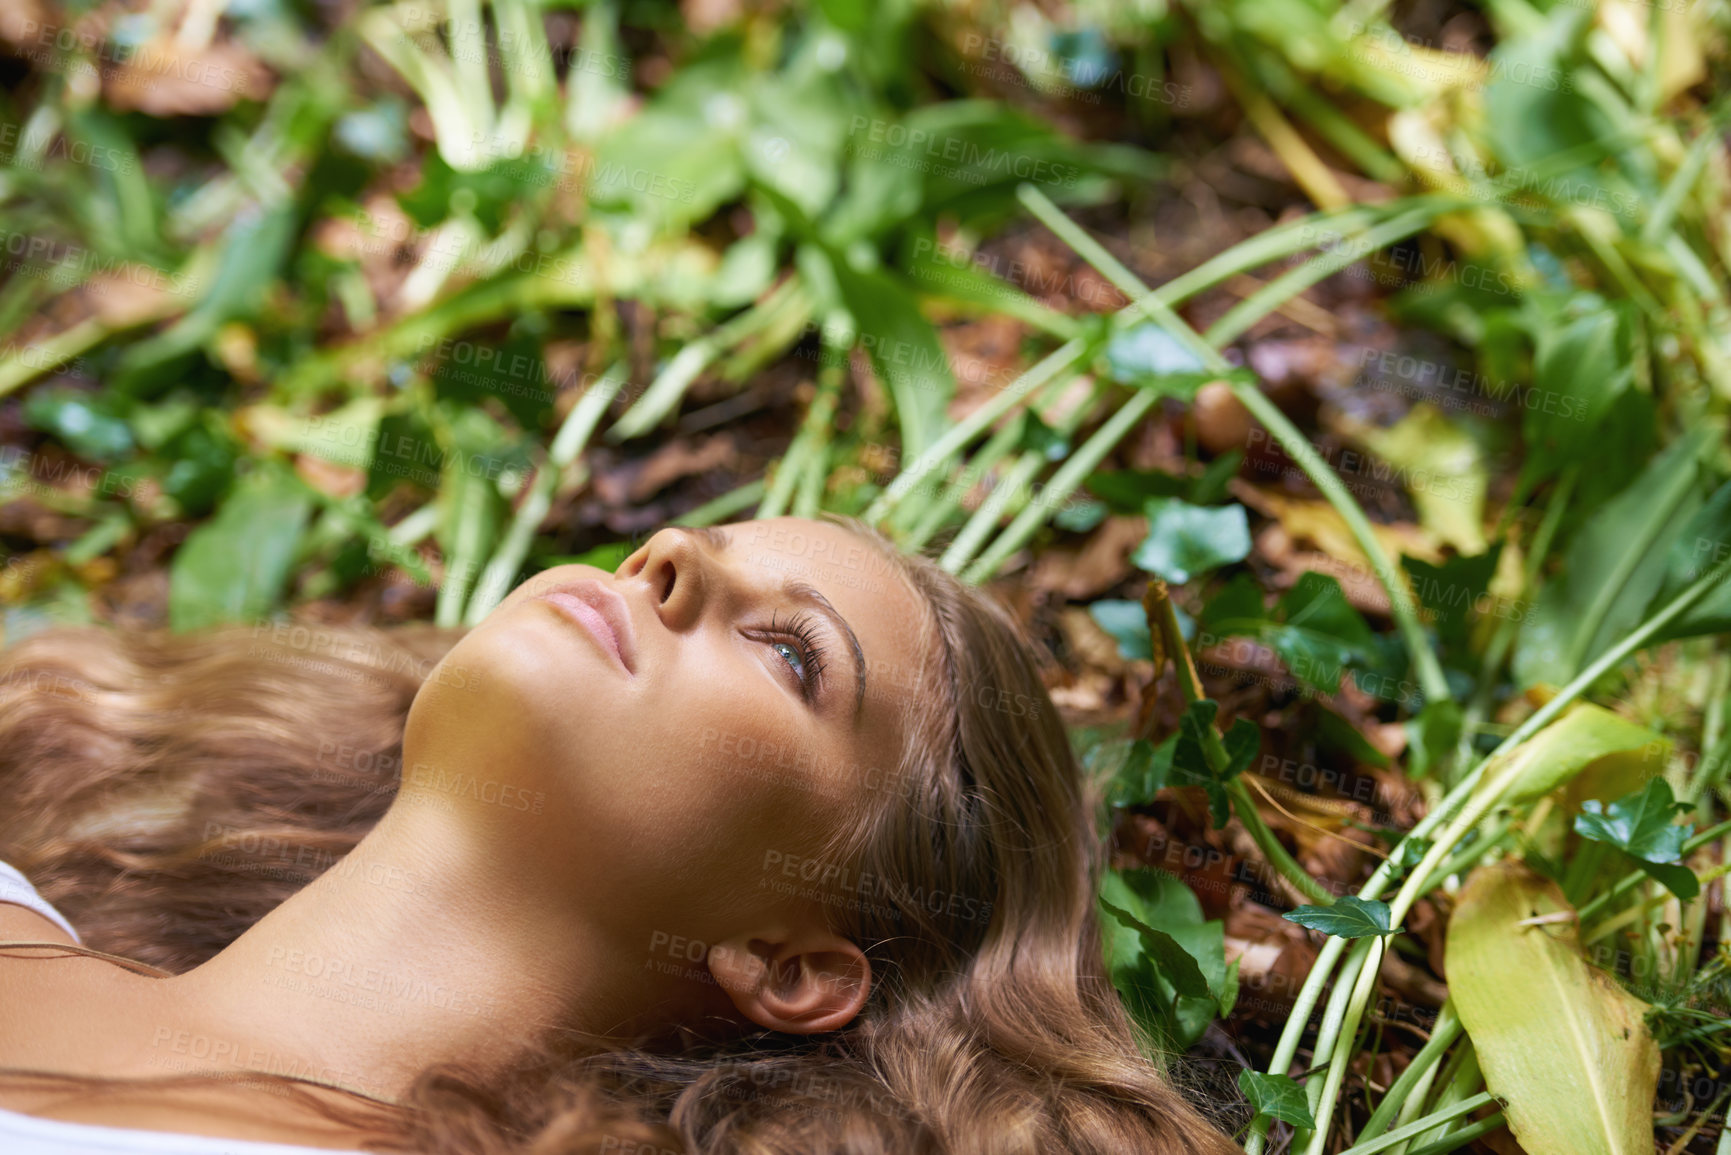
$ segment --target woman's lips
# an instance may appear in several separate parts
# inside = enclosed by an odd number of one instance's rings
[[[594,581],[584,581],[561,586],[539,596],[537,600],[546,601],[560,613],[579,624],[598,643],[602,650],[615,659],[629,675],[635,676],[634,643],[628,610],[621,595]]]

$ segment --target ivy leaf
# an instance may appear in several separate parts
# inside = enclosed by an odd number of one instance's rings
[[[1376,644],[1369,626],[1347,600],[1336,577],[1306,571],[1275,607],[1282,623],[1265,631],[1266,637],[1294,676],[1330,694],[1338,691],[1341,674],[1353,660],[1371,652]]]
[[[1683,845],[1693,833],[1693,825],[1675,825],[1674,817],[1693,808],[1690,804],[1676,801],[1669,783],[1657,777],[1650,780],[1642,790],[1611,802],[1607,811],[1597,800],[1589,799],[1582,803],[1583,813],[1575,817],[1574,830],[1584,838],[1616,846],[1642,862],[1658,864],[1675,863],[1681,856]]]
[[[1451,699],[1438,699],[1426,703],[1419,712],[1405,723],[1409,751],[1408,772],[1413,778],[1424,778],[1446,759],[1456,746],[1464,723],[1464,712],[1461,706]]]
[[[1259,1116],[1263,1115],[1304,1128],[1314,1128],[1316,1124],[1303,1086],[1289,1076],[1276,1074],[1265,1074],[1245,1067],[1240,1073],[1237,1084]]]
[[[1132,744],[1123,764],[1114,776],[1108,795],[1109,802],[1115,806],[1141,805],[1151,800],[1167,782],[1178,737],[1173,735],[1157,746],[1145,739],[1138,739]]]
[[[1227,760],[1218,772],[1209,763],[1207,752],[1219,704],[1207,698],[1189,704],[1181,719],[1169,775],[1172,785],[1203,786],[1209,798],[1211,815],[1215,828],[1225,827],[1230,815],[1230,805],[1225,785],[1247,767],[1260,747],[1260,729],[1247,719],[1236,719],[1230,731],[1221,741]]]
[[[1325,907],[1305,905],[1283,915],[1284,919],[1335,937],[1354,938],[1391,935],[1399,931],[1390,926],[1390,907],[1382,900],[1364,900],[1354,896],[1344,896],[1331,906]]]
[[[1143,507],[1150,521],[1150,535],[1138,546],[1132,557],[1133,564],[1178,586],[1221,566],[1242,560],[1250,553],[1251,543],[1246,512],[1242,505],[1211,508],[1196,506],[1175,498],[1152,499]]]
[[[1102,896],[1099,901],[1102,908],[1122,925],[1134,931],[1140,939],[1144,954],[1153,961],[1156,969],[1166,978],[1180,996],[1210,999],[1214,997],[1206,979],[1195,959],[1171,935],[1147,925],[1130,912]]]
[[[1654,777],[1643,789],[1612,802],[1607,810],[1595,799],[1583,801],[1583,813],[1575,818],[1574,830],[1584,838],[1618,847],[1632,858],[1636,866],[1687,902],[1700,894],[1700,880],[1685,866],[1678,863],[1685,842],[1694,832],[1693,824],[1677,826],[1672,819],[1692,808],[1688,803],[1676,801],[1668,781]]]
[[[1117,642],[1120,655],[1129,660],[1152,659],[1152,640],[1145,612],[1140,602],[1116,599],[1103,599],[1089,605],[1089,614],[1098,625]]]

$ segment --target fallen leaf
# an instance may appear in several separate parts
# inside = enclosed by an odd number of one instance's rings
[[[1446,957],[1449,988],[1483,1070],[1486,1088],[1503,1101],[1510,1129],[1530,1155],[1649,1155],[1654,1148],[1651,1111],[1660,1066],[1659,1049],[1643,1021],[1646,1005],[1581,957],[1574,924],[1515,927],[1520,920],[1568,908],[1559,888],[1514,860],[1475,870],[1463,889],[1448,931]]]

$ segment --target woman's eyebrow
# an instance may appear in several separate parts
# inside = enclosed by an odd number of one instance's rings
[[[854,713],[856,720],[862,706],[866,688],[866,665],[861,646],[854,632],[844,617],[817,589],[803,582],[793,581],[784,585],[784,592],[789,596],[810,606],[829,620],[833,628],[845,638],[849,645],[853,659],[853,670],[856,690]]]
[[[866,689],[866,664],[858,638],[845,618],[818,589],[802,581],[790,581],[783,585],[783,594],[806,604],[827,618],[833,628],[848,642],[853,658],[853,668],[856,691],[854,713],[856,721],[862,707]],[[729,534],[717,527],[689,527],[717,552],[725,552],[731,545]]]

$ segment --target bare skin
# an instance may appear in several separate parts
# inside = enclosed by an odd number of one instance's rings
[[[404,785],[386,816],[349,856],[202,966],[170,979],[143,977],[96,959],[0,957],[0,1065],[105,1077],[262,1071],[301,1075],[395,1100],[428,1065],[450,1060],[488,1068],[552,1026],[621,1042],[680,1023],[714,1032],[758,1026],[797,1034],[837,1029],[853,1019],[869,993],[870,970],[858,946],[833,932],[810,894],[776,884],[774,865],[817,855],[824,835],[869,805],[883,771],[898,764],[903,709],[931,627],[924,603],[860,538],[827,523],[780,519],[707,531],[663,530],[610,574],[582,566],[556,567],[524,583],[452,650],[415,698],[404,739]],[[0,1106],[56,1119],[333,1147],[353,1146],[359,1137],[277,1092],[232,1084],[174,1093],[155,1088],[94,1096],[22,1089],[0,1092]],[[36,913],[0,902],[0,940],[70,940]]]

